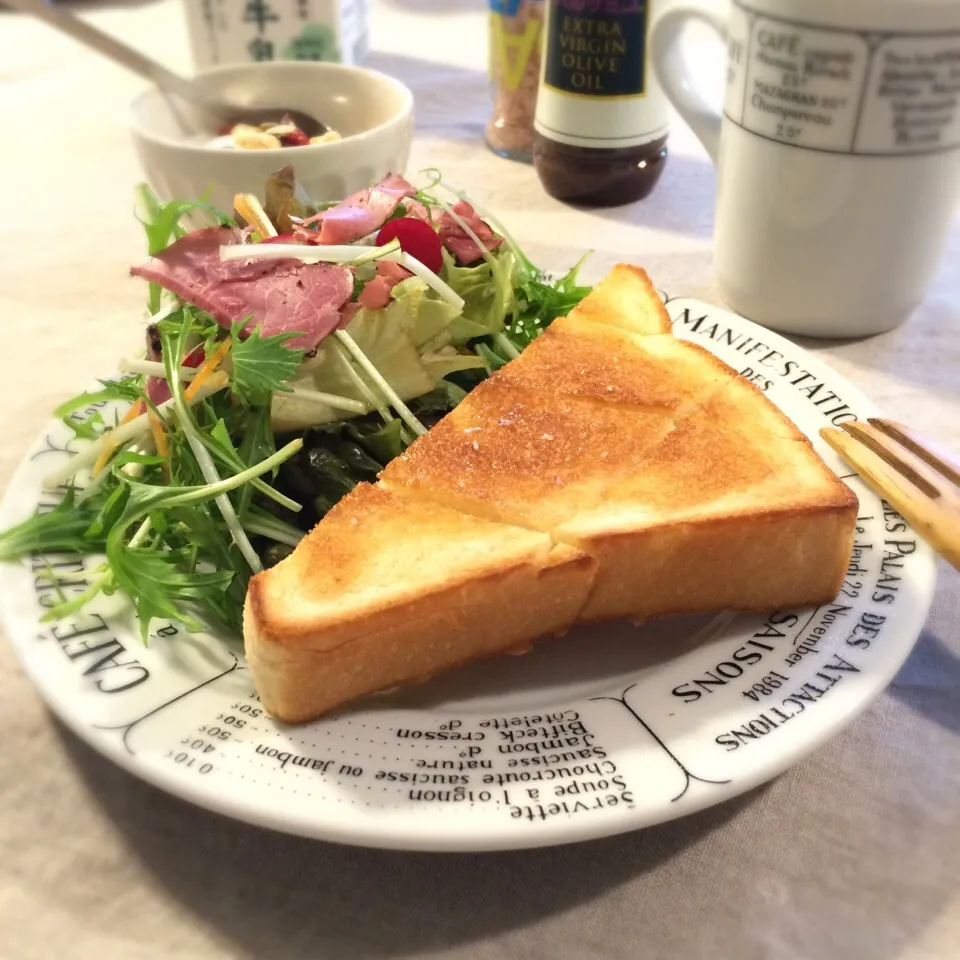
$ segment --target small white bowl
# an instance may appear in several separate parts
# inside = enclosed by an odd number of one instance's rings
[[[170,99],[156,88],[145,91],[133,103],[132,131],[136,149],[147,180],[162,199],[204,199],[229,213],[236,193],[247,192],[262,197],[264,182],[279,168],[290,163],[312,200],[336,200],[358,191],[390,173],[404,173],[409,156],[413,127],[413,92],[392,77],[368,69],[326,62],[272,61],[260,63],[219,66],[199,72],[197,79],[206,90],[244,106],[280,106],[306,112],[343,136],[341,140],[310,146],[262,150],[227,149],[209,145],[218,131],[199,128],[194,136],[184,132]],[[197,121],[186,110],[182,115],[189,125]]]

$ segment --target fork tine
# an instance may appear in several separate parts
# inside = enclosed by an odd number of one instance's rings
[[[944,452],[935,450],[931,441],[905,426],[896,422],[880,418],[869,418],[867,423],[888,436],[932,467],[957,486],[960,487],[960,461],[956,461]]]
[[[849,435],[862,444],[911,483],[926,496],[932,499],[938,499],[941,494],[937,486],[930,481],[899,453],[894,450],[892,445],[883,438],[876,435],[876,431],[869,426],[859,422],[849,422],[842,425],[842,429]]]
[[[960,570],[960,489],[944,471],[952,468],[924,447],[924,456],[918,455],[910,445],[900,445],[899,440],[871,423],[844,424],[844,429],[824,428],[820,431],[822,438],[849,463],[872,489],[887,500],[913,527],[926,540],[956,568]],[[911,433],[909,440],[911,445],[920,445],[916,434]]]

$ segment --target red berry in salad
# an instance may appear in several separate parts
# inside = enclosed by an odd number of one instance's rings
[[[376,245],[382,247],[394,239],[399,240],[400,248],[435,273],[439,273],[443,266],[442,247],[440,237],[431,225],[423,220],[410,217],[403,217],[386,222],[377,234]]]

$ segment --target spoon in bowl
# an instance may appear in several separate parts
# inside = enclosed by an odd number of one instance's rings
[[[326,133],[328,128],[310,115],[298,110],[269,106],[243,106],[213,97],[202,91],[197,83],[180,75],[75,16],[60,11],[43,0],[6,0],[7,5],[43,21],[117,63],[154,82],[160,89],[189,103],[200,112],[207,125],[213,130],[244,123],[256,127],[268,120],[280,123],[281,118],[287,118],[309,137]]]

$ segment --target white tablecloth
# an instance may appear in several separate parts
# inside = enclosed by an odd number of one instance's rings
[[[6,960],[175,960],[179,958],[450,958],[744,960],[947,960],[960,954],[960,579],[944,565],[934,608],[914,654],[888,691],[851,728],[790,773],[737,801],[658,828],[572,847],[499,855],[414,855],[342,848],[265,832],[195,809],[139,782],[90,751],[50,716],[22,674],[8,642],[0,645],[0,956]],[[4,485],[54,404],[112,366],[140,335],[143,290],[126,272],[143,245],[130,198],[138,173],[126,126],[126,108],[141,82],[34,23],[0,12],[0,116],[3,121],[0,253],[0,412],[0,486]],[[564,267],[575,250],[593,246],[597,273],[618,258],[640,262],[670,292],[715,300],[710,253],[715,174],[689,132],[675,125],[666,174],[651,199],[615,211],[575,212],[544,197],[530,168],[493,158],[480,143],[489,103],[485,77],[484,8],[477,0],[376,0],[371,63],[404,79],[417,95],[418,132],[411,169],[433,165],[507,218],[522,245],[546,267]],[[927,301],[903,329],[865,342],[809,344],[889,411],[960,450],[960,226]],[[83,11],[115,33],[186,70],[188,57],[178,3],[129,1]]]

